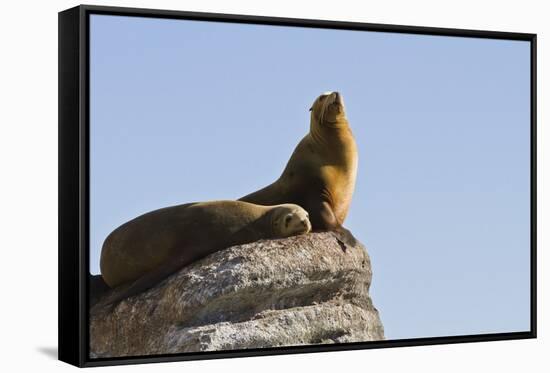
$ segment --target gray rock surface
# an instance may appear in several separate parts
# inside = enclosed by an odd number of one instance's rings
[[[368,254],[361,244],[344,249],[332,233],[314,233],[285,239],[259,241],[254,243],[232,247],[209,256],[184,268],[150,290],[125,300],[113,308],[95,306],[90,313],[90,352],[93,357],[108,357],[255,348],[380,340],[384,338],[382,323],[368,293],[372,275]]]

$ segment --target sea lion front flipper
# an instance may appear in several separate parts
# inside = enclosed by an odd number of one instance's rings
[[[324,201],[319,205],[317,201],[314,202],[309,205],[316,207],[309,208],[308,212],[309,212],[312,219],[312,224],[315,230],[322,230],[331,231],[336,229],[340,225],[337,219],[331,206],[328,202]]]
[[[333,231],[337,239],[341,245],[343,244],[342,250],[345,252],[346,251],[345,246],[346,245],[353,247],[357,244],[357,240],[356,239],[350,231],[342,226],[340,226],[333,230]]]
[[[337,219],[329,203],[325,201],[321,205],[320,216],[325,229],[333,232],[341,247],[344,252],[346,252],[346,244],[352,247],[356,245],[357,241],[351,232],[340,224]]]

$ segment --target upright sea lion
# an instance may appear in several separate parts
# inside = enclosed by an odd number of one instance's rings
[[[355,140],[346,117],[342,95],[337,92],[327,92],[316,99],[310,109],[311,113],[310,131],[298,144],[279,179],[265,188],[245,196],[239,200],[243,201],[268,205],[286,203],[298,204],[308,211],[313,230],[323,230],[336,231],[344,242],[354,244],[355,240],[349,231],[342,226],[348,212],[354,190],[357,171],[358,155]]]
[[[107,303],[113,303],[147,289],[181,268],[210,254],[231,246],[248,243],[262,239],[282,238],[309,232],[311,227],[307,212],[298,205],[282,204],[275,206],[262,206],[240,201],[213,201],[209,202],[192,203],[159,209],[137,217],[115,229],[105,240],[101,251],[100,266],[102,278],[111,289],[125,284],[129,287],[109,299]]]

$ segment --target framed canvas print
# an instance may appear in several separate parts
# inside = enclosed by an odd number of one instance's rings
[[[536,165],[536,34],[451,29],[92,6],[80,6],[59,13],[59,359],[78,366],[89,366],[530,338],[536,337]]]

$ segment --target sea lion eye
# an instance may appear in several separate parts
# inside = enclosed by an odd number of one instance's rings
[[[288,214],[285,218],[285,226],[289,226],[288,225],[292,219],[292,215],[290,214]]]

